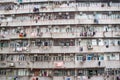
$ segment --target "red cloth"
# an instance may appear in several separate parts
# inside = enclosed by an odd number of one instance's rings
[[[23,37],[23,34],[21,33],[20,32],[19,37]]]
[[[32,80],[36,80],[34,77]]]

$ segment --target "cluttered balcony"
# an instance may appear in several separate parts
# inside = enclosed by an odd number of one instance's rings
[[[18,1],[14,0],[0,0],[0,4],[3,4],[14,3]]]
[[[23,22],[16,21],[12,22],[3,22],[2,21],[1,26],[31,26],[29,25],[34,26],[36,26],[41,25],[39,26],[44,25],[65,25],[72,24],[70,25],[81,24],[120,24],[120,19],[112,19],[106,20],[108,19],[101,19],[97,21],[100,21],[96,23],[95,21],[94,23],[94,19],[89,19],[91,20],[85,19],[73,19],[65,20],[67,19],[64,19],[60,20],[48,20],[44,21],[38,20],[36,24],[36,21],[28,21],[30,20]]]
[[[32,61],[26,60],[28,61],[19,61],[7,62],[3,61],[5,62],[0,62],[0,67],[15,68],[44,68],[42,69],[46,68],[50,68],[48,69],[52,68],[57,69],[62,68],[60,69],[71,68],[89,68],[87,67],[92,68],[105,68],[103,67],[110,68],[119,68],[120,64],[119,65],[119,61],[108,61],[104,60],[102,61],[94,60],[86,61],[88,60],[84,61],[69,61],[71,62],[67,61],[45,61],[41,62],[37,61]],[[111,63],[112,62],[116,65],[111,65]]]
[[[36,38],[34,39],[41,38],[51,38],[55,39],[62,38],[80,38],[82,39],[87,38],[91,38],[89,39],[94,38],[119,38],[120,35],[119,30],[120,32],[119,27],[118,25],[76,25],[78,26],[74,25],[69,25],[63,26],[65,25],[60,26],[60,25],[58,26],[32,26],[16,27],[1,27],[0,34],[0,39],[3,40],[9,40],[13,39],[11,40],[20,39],[29,39]]]
[[[104,4],[100,3],[90,3],[90,5],[89,5],[86,3],[75,3],[71,2],[73,3],[57,3],[59,4],[54,3],[50,4],[52,3],[37,4],[39,5],[31,4],[34,6],[26,5],[19,5],[21,6],[15,5],[12,10],[9,10],[9,8],[8,9],[8,11],[7,11],[4,9],[3,8],[0,12],[0,14],[16,14],[27,13],[31,13],[46,12],[67,12],[82,11],[119,11],[120,9],[120,5],[117,3],[110,3],[112,4],[108,6],[107,3],[102,3]],[[10,7],[8,4],[6,7],[5,5],[5,8],[8,7]],[[8,1],[6,2],[10,2],[10,0]],[[25,2],[27,2],[26,0]],[[31,2],[33,2],[32,0]],[[12,1],[14,0],[11,0]]]
[[[84,46],[82,47],[68,46],[63,47],[65,46],[53,46],[49,47],[51,46],[36,47],[32,46],[34,47],[24,47],[10,48],[6,48],[0,49],[0,53],[8,54],[6,53],[14,54],[12,53],[16,54],[14,53],[20,53],[20,52],[28,54],[26,53],[35,53],[39,54],[48,53],[81,53],[79,52],[84,53],[99,52],[101,53],[104,52],[119,52],[119,48],[120,48],[119,46],[109,46],[109,48],[107,48],[104,46],[89,46],[91,47]]]
[[[80,53],[98,52],[102,53],[103,52],[119,52],[120,46],[119,48],[120,44],[120,43],[119,39],[115,39],[111,40],[107,39],[79,39],[78,40],[74,39],[55,39],[54,41],[51,39],[47,40],[49,39],[32,39],[30,40],[26,39],[28,40],[25,39],[21,40],[17,39],[19,40],[14,40],[10,41],[6,40],[2,40],[0,43],[0,53],[22,53],[20,52],[27,53],[35,53],[39,54],[46,53],[78,53],[82,52]]]

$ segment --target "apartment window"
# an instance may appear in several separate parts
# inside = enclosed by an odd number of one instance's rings
[[[11,69],[0,69],[0,75],[6,76],[5,75],[11,76],[16,75],[15,70]]]
[[[19,47],[24,47],[28,45],[28,41],[12,41],[11,43],[10,41],[10,45],[12,48]]]
[[[107,55],[107,60],[110,60],[110,55]]]
[[[17,74],[19,76],[28,76],[29,75],[29,71],[26,69],[18,69]]]
[[[30,57],[30,61],[34,61],[34,59],[32,55]]]
[[[103,39],[98,39],[99,46],[100,45],[104,45]]]
[[[63,61],[63,56],[53,56],[53,61]]]
[[[93,60],[94,54],[90,54],[88,55],[87,56],[87,60]]]
[[[60,32],[62,30],[57,26],[54,27],[54,32]]]
[[[4,61],[6,57],[6,55],[0,55],[0,61]]]
[[[49,56],[44,55],[46,56],[44,56],[44,61],[49,61]]]
[[[22,3],[23,0],[18,0],[19,3]]]
[[[72,56],[69,54],[65,54],[64,59],[65,57],[65,61],[74,61],[74,56],[72,54]]]
[[[34,58],[33,56],[34,61],[39,61],[39,56],[35,55],[34,54]]]
[[[97,40],[95,39],[92,40],[92,45],[97,45]]]
[[[3,42],[0,42],[0,48],[3,48]]]
[[[104,60],[104,55],[99,55],[99,60]]]
[[[14,56],[12,55],[7,55],[7,60],[9,61],[13,61],[14,60]]]
[[[8,42],[2,42],[1,40],[0,45],[0,47],[3,48],[4,47],[8,47]]]
[[[0,69],[0,75],[6,75],[6,70]]]
[[[40,56],[36,55],[30,55],[30,61],[39,61],[41,59]]]
[[[36,40],[35,45],[36,46],[42,46],[43,44],[44,43],[40,40]]]
[[[28,45],[28,41],[23,41],[22,44],[23,42],[22,46],[25,47]]]
[[[54,72],[54,76],[64,76],[64,71],[62,70],[55,70]]]
[[[47,70],[40,70],[40,76],[48,76],[49,71]]]
[[[44,61],[44,56],[42,54],[40,57],[40,61]]]
[[[77,55],[77,61],[83,61],[83,56],[81,55]]]
[[[63,70],[64,74],[64,76],[74,76],[75,74],[75,70]]]
[[[13,41],[10,42],[10,47],[13,48],[16,46],[15,42]]]
[[[58,42],[59,44],[59,46],[74,46],[75,45],[75,41],[73,40],[63,40]]]
[[[40,27],[35,28],[37,29],[37,33],[40,33],[41,31]]]
[[[111,54],[111,60],[116,60],[116,54]]]
[[[50,57],[46,55],[31,55],[30,58],[31,61],[49,61],[50,59]]]
[[[69,70],[71,76],[74,76],[75,74],[75,70]]]
[[[19,60],[21,61],[25,61],[26,60],[26,56],[24,55],[19,55]]]
[[[21,46],[19,47],[24,47],[28,45],[28,41],[21,41],[17,43]]]
[[[35,46],[51,46],[52,45],[52,41],[50,40],[36,40],[35,42]]]
[[[113,75],[114,73],[113,69],[112,68],[108,68],[107,71],[107,72],[109,75]]]
[[[115,57],[115,54],[111,54],[112,57]]]
[[[92,60],[92,56],[87,56],[87,60]]]

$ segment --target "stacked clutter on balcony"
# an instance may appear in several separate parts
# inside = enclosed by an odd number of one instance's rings
[[[0,80],[115,80],[119,79],[120,73],[120,0],[0,0]]]

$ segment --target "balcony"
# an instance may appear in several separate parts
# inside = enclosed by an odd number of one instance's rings
[[[120,7],[103,7],[105,8],[99,7],[57,7],[51,8],[53,7],[49,7],[45,9],[43,9],[39,8],[39,11],[42,12],[68,12],[81,11],[120,11]],[[33,13],[33,8],[28,8],[24,9],[16,9],[7,11],[3,10],[0,11],[0,14],[20,14],[29,13]],[[11,3],[13,1],[14,3],[14,0],[11,0]],[[10,2],[10,0],[6,1],[9,2]],[[0,1],[1,3],[3,2],[1,1]]]
[[[7,77],[5,76],[0,76],[0,79],[2,80],[6,80]]]
[[[109,68],[119,68],[120,64],[119,61],[105,61],[107,60],[103,61],[105,60],[101,61],[100,60],[101,64],[99,67],[98,62],[100,61],[96,60],[91,60],[89,61],[81,61],[83,62],[79,61],[48,61],[38,62],[34,61],[36,62],[25,61],[13,62],[15,63],[15,67],[13,68],[44,68],[42,69],[46,68],[50,68],[48,69],[52,68],[56,69],[63,68],[63,69],[68,68],[104,68],[102,67]],[[63,62],[63,64],[58,66],[57,67],[55,63],[60,63],[58,62]],[[111,63],[115,64],[116,65],[111,65]],[[11,67],[9,66],[4,66],[7,67]],[[4,67],[2,66],[0,65],[0,67]]]
[[[59,77],[56,76],[56,78],[54,75],[53,80],[65,80],[63,76]]]
[[[120,68],[120,61],[105,61],[105,64],[106,68]],[[112,62],[112,66],[111,64]]]
[[[27,61],[20,61],[16,62],[13,63],[15,63],[15,67],[20,68],[32,68],[31,64]]]
[[[106,32],[96,32],[94,36],[91,34],[93,32],[89,33],[88,32],[88,36],[83,36],[79,35],[82,33],[78,32],[43,32],[45,33],[41,32],[40,36],[39,34],[38,36],[36,32],[33,36],[32,29],[27,29],[26,32],[26,36],[24,37],[20,37],[18,33],[15,32],[14,34],[10,32],[6,32],[8,33],[4,35],[4,36],[3,38],[1,33],[0,38],[0,39],[4,40],[13,39],[20,39],[24,38],[22,39],[27,38],[56,38],[54,39],[59,38],[102,38],[106,37],[109,38],[107,37],[112,38],[119,38],[120,34],[119,32],[112,31]]]
[[[52,0],[26,0],[22,1],[22,3],[26,3],[35,2],[43,2],[54,1]]]
[[[33,53],[73,53],[77,51],[78,53],[78,48],[74,46],[53,46],[49,47],[45,46],[47,47],[44,46],[42,47],[37,48],[39,47],[31,47],[30,52]]]
[[[20,21],[9,22],[7,23],[8,22],[4,22],[0,25],[3,26],[31,26],[44,25],[62,25],[75,24],[73,25],[80,24],[97,24],[95,23],[94,22],[94,20],[92,19],[87,20],[89,19],[64,19],[60,20],[48,20],[42,21],[44,20],[38,20],[37,24],[36,22],[32,20],[33,21],[27,21],[27,20],[22,22]],[[99,19],[99,23],[98,24],[120,24],[120,19]]]
[[[119,38],[120,34],[119,31],[114,32],[112,31],[108,32],[102,32],[104,38],[105,37],[112,37]],[[99,34],[95,34],[98,36],[99,36]]]
[[[54,75],[53,80],[67,80],[68,76],[55,76]],[[77,80],[75,76],[69,76],[70,80]]]
[[[0,61],[0,68],[6,68],[7,67],[7,63],[4,61]]]
[[[91,53],[96,52],[97,54],[97,52],[101,53],[106,52],[120,52],[120,46],[115,45],[117,46],[112,46],[110,44],[108,48],[105,47],[107,46],[92,46],[92,48],[90,49],[87,48],[87,46],[83,46],[83,51],[80,50],[82,49],[78,46],[43,46],[39,47],[35,46],[25,47],[16,48],[16,51],[15,48],[7,48],[9,47],[1,49],[0,48],[0,53],[22,53],[20,52],[25,53],[38,53],[36,54],[45,53]]]
[[[52,34],[52,38],[99,38],[108,37],[112,37],[119,38],[120,35],[119,32],[114,32],[111,31],[107,32],[96,32],[96,33],[93,37],[92,35],[90,36],[80,36],[80,33],[76,32],[62,32],[64,33],[60,32],[55,32],[57,33],[53,32]]]
[[[96,60],[91,60],[91,61],[77,62],[76,62],[75,66],[76,64],[76,68],[80,68],[78,67],[85,68],[89,68],[87,67],[91,68],[95,67],[99,67],[112,68],[119,68],[120,64],[119,61],[101,61],[101,66],[98,66],[98,61]],[[112,66],[111,64],[112,62]]]
[[[120,19],[98,19],[98,23],[99,24],[120,24],[120,23],[119,23]],[[94,23],[94,20],[92,19],[78,19],[78,24],[93,24],[97,24],[97,23]]]
[[[87,47],[88,46],[83,46],[83,51],[80,51],[80,47],[78,46],[53,46],[49,47],[43,47],[39,48],[35,47],[31,47],[30,52],[33,53],[73,53],[86,52],[84,53],[89,52],[87,53],[92,52],[120,52],[119,50],[120,48],[119,46],[109,46],[109,48],[107,48],[104,46],[93,46],[93,49],[92,50],[88,50]]]
[[[77,7],[77,11],[119,11],[120,9],[120,7]]]
[[[89,52],[87,53],[96,52],[102,52],[100,53],[105,52],[120,52],[119,48],[120,50],[120,46],[111,46],[110,44],[108,48],[105,47],[107,46],[101,46],[103,45],[99,46],[92,46],[91,50],[90,50],[85,46],[83,47],[83,51],[81,52]]]
[[[0,79],[3,80],[10,80],[14,78],[15,77],[11,76],[3,75],[5,76],[0,76]],[[27,77],[23,76],[18,76],[18,78],[16,79],[21,80],[30,80],[30,78],[26,76]]]
[[[17,1],[15,0],[0,0],[0,4],[11,3],[15,3]]]
[[[1,48],[0,51],[0,53],[8,53],[9,51],[9,47],[4,47],[6,48]]]
[[[38,77],[39,80],[53,80],[52,77]]]
[[[27,20],[22,22],[20,21],[7,22],[9,23],[5,22],[4,22],[0,25],[3,26],[28,26],[32,25],[30,26],[36,25],[34,26],[41,25],[62,25],[66,24],[64,25],[69,24],[78,24],[78,20],[72,19],[66,20],[68,19],[64,19],[62,20],[43,20],[45,21],[41,20],[38,20],[37,24],[35,21],[32,20],[30,21],[28,20],[27,22]]]

